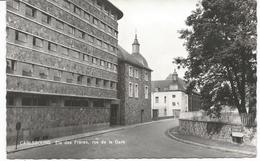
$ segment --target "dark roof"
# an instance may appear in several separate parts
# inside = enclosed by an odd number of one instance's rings
[[[148,65],[147,61],[145,59],[142,55],[138,53],[130,54],[120,46],[118,44],[118,57],[119,61],[123,61],[133,65],[137,65],[136,66],[150,70],[151,70]]]
[[[187,82],[186,84],[185,81],[179,78],[177,78],[177,80],[168,79],[164,80],[162,80],[152,81],[152,91],[155,91],[155,88],[160,88],[160,91],[166,91],[163,89],[167,88],[169,91],[169,86],[172,85],[177,85],[178,88],[175,90],[185,91],[187,86]],[[170,75],[167,77],[168,78]]]

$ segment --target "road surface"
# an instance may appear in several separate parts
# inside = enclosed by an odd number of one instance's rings
[[[165,120],[161,122],[153,122],[153,123],[123,130],[106,133],[101,135],[97,135],[92,137],[88,137],[77,140],[68,141],[61,144],[55,144],[26,150],[8,154],[6,158],[11,159],[17,158],[22,159],[79,159],[83,158],[87,159],[98,158],[164,158],[223,158],[252,157],[248,155],[205,148],[179,142],[168,137],[165,133],[168,129],[178,125],[178,120]]]

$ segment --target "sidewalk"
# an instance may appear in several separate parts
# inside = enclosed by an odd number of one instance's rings
[[[178,127],[174,127],[176,128],[169,129],[167,132],[167,135],[173,139],[184,143],[191,144],[203,147],[221,150],[227,151],[240,153],[252,155],[256,155],[256,148],[257,147],[248,145],[240,144],[230,143],[222,141],[207,139],[195,136],[187,135],[180,134],[178,131]]]
[[[54,138],[49,140],[40,141],[34,144],[21,144],[17,146],[17,149],[15,149],[15,145],[13,145],[7,146],[6,151],[7,149],[7,153],[11,153],[24,150],[38,147],[47,146],[51,144],[55,144],[55,143],[67,141],[84,138],[86,137],[98,135],[106,133],[111,132],[128,129],[128,128],[132,128],[149,124],[153,123],[166,121],[173,120],[172,117],[171,119],[167,119],[155,121],[153,121],[142,123],[131,125],[123,126],[109,127],[108,129],[96,131],[87,132],[85,133],[68,136],[58,138]]]

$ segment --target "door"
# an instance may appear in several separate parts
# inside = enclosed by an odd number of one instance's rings
[[[158,117],[158,109],[153,109],[153,119],[157,119]]]
[[[118,105],[113,105],[112,103],[110,111],[110,126],[117,125],[118,123]]]

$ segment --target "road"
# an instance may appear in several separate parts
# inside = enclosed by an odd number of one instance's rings
[[[23,159],[75,159],[86,158],[84,159],[103,158],[176,158],[226,158],[249,157],[253,157],[242,154],[234,153],[211,149],[209,149],[176,141],[168,137],[165,133],[168,129],[178,125],[177,120],[166,120],[168,121],[157,122],[132,128],[129,128],[125,130],[116,131],[91,137],[82,138],[82,139],[65,142],[61,144],[55,144],[26,150],[8,154],[7,158],[12,159],[16,158]]]

